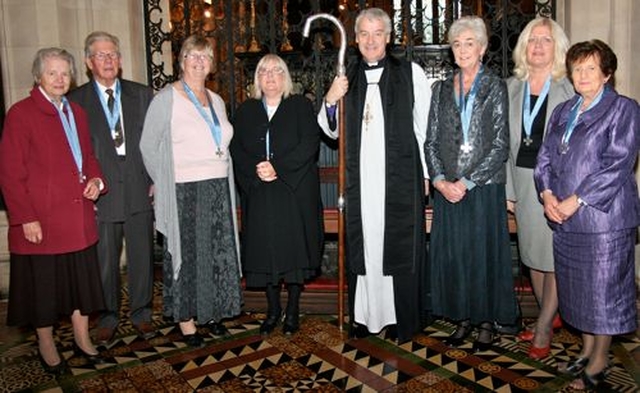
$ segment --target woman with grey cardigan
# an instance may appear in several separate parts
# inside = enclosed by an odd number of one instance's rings
[[[227,118],[223,98],[205,88],[205,81],[212,68],[213,52],[211,44],[203,37],[191,36],[184,43],[179,55],[182,78],[161,91],[153,100],[148,110],[140,144],[141,151],[147,170],[154,182],[156,229],[165,236],[164,281],[163,303],[165,316],[176,320],[187,344],[194,347],[203,346],[204,340],[197,330],[196,323],[208,323],[209,331],[215,335],[226,334],[226,329],[220,320],[238,315],[241,310],[242,296],[240,280],[239,246],[235,210],[233,168],[228,148],[234,131]]]

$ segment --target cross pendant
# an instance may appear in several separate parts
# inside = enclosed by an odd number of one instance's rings
[[[460,147],[463,152],[468,154],[469,153],[473,150],[472,146],[470,144],[466,143],[462,145]]]
[[[370,123],[373,119],[373,115],[371,114],[369,102],[368,104],[367,102],[365,112],[363,119],[365,123],[366,128],[368,129],[369,122]]]
[[[215,154],[220,158],[225,154],[219,149],[221,148],[218,148]]]
[[[526,146],[530,146],[533,142],[532,138],[526,137],[523,141]]]

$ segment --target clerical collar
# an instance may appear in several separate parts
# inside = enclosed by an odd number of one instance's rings
[[[382,68],[385,66],[386,62],[386,57],[385,57],[374,63],[369,63],[365,61],[364,62],[364,66],[365,70],[371,70],[375,69]]]

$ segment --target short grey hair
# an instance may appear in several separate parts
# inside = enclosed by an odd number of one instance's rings
[[[284,78],[284,84],[283,95],[286,99],[292,92],[293,88],[293,84],[291,76],[286,63],[281,57],[275,54],[266,54],[261,58],[256,67],[254,75],[254,83],[252,91],[252,97],[256,99],[262,99],[262,93],[259,82],[259,70],[264,67],[267,63],[276,63],[276,65],[284,70],[283,76]]]
[[[58,58],[67,61],[70,67],[71,81],[74,82],[76,74],[76,69],[74,57],[64,49],[55,47],[41,48],[36,54],[32,66],[32,75],[36,85],[40,83],[40,80],[44,71],[44,65],[47,59]]]
[[[213,50],[213,46],[209,40],[203,36],[196,35],[192,35],[185,39],[182,45],[180,50],[178,59],[180,68],[180,76],[184,75],[183,74],[185,58],[191,51],[196,50],[204,51],[209,58],[211,62],[213,62],[214,54]],[[210,72],[213,72],[213,67],[212,65]]]
[[[109,33],[102,31],[94,31],[87,36],[85,40],[84,49],[84,54],[87,59],[92,55],[91,48],[94,43],[98,41],[107,41],[112,43],[115,45],[118,55],[120,55],[120,43],[118,37]]]
[[[448,38],[449,43],[451,46],[461,33],[466,31],[470,31],[474,34],[475,38],[483,49],[486,49],[488,45],[488,40],[487,29],[483,19],[477,16],[463,16],[454,22],[449,29]]]
[[[392,30],[392,26],[390,18],[388,14],[383,10],[379,8],[368,8],[361,11],[358,15],[355,20],[355,30],[356,36],[359,32],[360,22],[365,18],[371,21],[374,20],[379,20],[383,22],[385,27],[385,34],[389,35]]]

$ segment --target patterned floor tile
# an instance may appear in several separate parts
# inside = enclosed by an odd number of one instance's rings
[[[205,338],[205,347],[195,349],[187,346],[175,324],[162,318],[160,305],[156,302],[153,322],[159,333],[154,339],[146,340],[139,338],[129,322],[123,322],[119,327],[114,341],[101,352],[107,364],[95,366],[72,352],[73,336],[70,324],[64,321],[56,330],[58,348],[69,366],[69,373],[57,378],[44,372],[37,358],[37,346],[33,331],[16,329],[13,341],[0,343],[0,392],[193,392],[475,392],[572,392],[568,387],[572,377],[557,374],[556,363],[574,358],[580,352],[580,336],[564,328],[554,335],[551,356],[540,361],[530,360],[527,356],[530,343],[519,342],[512,336],[504,335],[497,340],[490,351],[473,353],[471,338],[459,348],[450,348],[442,342],[456,327],[448,321],[436,321],[411,341],[397,345],[385,337],[385,332],[362,339],[350,340],[336,327],[334,316],[312,315],[302,317],[300,331],[291,336],[284,336],[280,329],[267,336],[260,336],[259,329],[264,314],[245,314],[224,323],[230,334],[220,337],[212,335],[205,326],[198,328]],[[611,351],[612,371],[600,391],[637,392],[640,381],[640,340],[636,334],[616,338]],[[156,285],[156,298],[160,297],[161,287]]]

